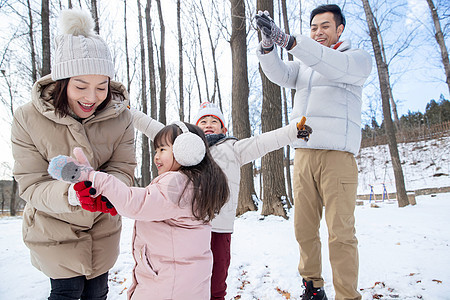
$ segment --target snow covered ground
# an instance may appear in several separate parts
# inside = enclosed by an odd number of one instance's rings
[[[435,140],[414,142],[403,144],[399,144],[398,149],[405,179],[406,190],[410,191],[427,188],[443,187],[450,186],[450,137],[443,137]],[[388,145],[380,145],[382,146],[370,147],[361,149],[357,159],[359,170],[359,179],[358,194],[369,194],[371,184],[375,193],[381,194],[383,190],[383,183],[384,183],[388,193],[395,192],[395,182]]]
[[[373,202],[363,201],[363,205],[356,207],[356,228],[359,241],[360,266],[359,287],[364,299],[450,299],[450,193],[416,196],[417,205],[399,208],[396,201]],[[238,218],[235,225],[235,232],[232,236],[232,260],[229,272],[227,299],[254,300],[300,299],[301,281],[297,271],[299,253],[293,230],[293,217],[291,211],[289,220],[272,216],[264,218],[257,212],[249,212]],[[0,237],[0,299],[47,299],[49,292],[49,279],[30,265],[28,250],[21,240],[21,217],[2,217],[0,221],[1,232]],[[402,160],[408,190],[425,188],[450,186],[449,171],[449,156],[450,138],[445,139],[400,145],[399,149]],[[381,192],[383,182],[389,192],[393,192],[395,186],[386,145],[373,148],[362,149],[358,161],[360,172],[358,193],[370,193],[370,185],[374,186],[375,192]],[[133,265],[130,245],[133,221],[124,218],[120,257],[110,273],[110,291],[108,299],[126,299],[126,291],[131,282],[130,276]],[[329,299],[334,299],[331,270],[328,258],[327,235],[326,226],[323,221],[321,228],[323,263],[323,276],[325,280],[325,288]]]

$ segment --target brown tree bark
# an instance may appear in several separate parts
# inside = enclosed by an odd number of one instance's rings
[[[283,150],[279,149],[264,156],[262,159],[263,193],[262,198],[263,202],[262,215],[272,215],[281,216],[287,219],[287,214],[285,206],[286,202],[286,197],[285,178],[283,168]],[[281,91],[279,86],[271,82],[264,74],[260,67],[260,72],[263,90],[263,99],[261,117],[261,125],[263,133],[282,127],[282,118]],[[267,10],[273,17],[273,0],[257,0],[257,10]]]
[[[33,27],[34,23],[33,22],[32,11],[31,7],[30,0],[27,0],[27,4],[29,19],[29,34],[30,44],[31,54],[30,52],[31,58],[31,73],[32,81],[33,83],[37,81],[37,76],[36,59],[36,55],[34,41],[34,33]]]
[[[450,66],[448,53],[443,33],[441,27],[438,14],[436,9],[432,0],[426,0],[430,9],[431,14],[434,25],[435,31],[435,38],[439,46],[441,54],[441,57],[444,68],[446,78],[446,82],[448,86],[449,92],[450,95]]]
[[[94,30],[98,35],[99,33],[99,22],[98,13],[97,4],[97,0],[91,0],[91,14],[94,20],[95,26],[94,25]]]
[[[400,121],[398,115],[397,106],[394,99],[391,86],[390,80],[390,76],[388,76],[388,83],[389,87],[388,89],[390,105],[391,105],[392,114],[394,118],[394,123],[397,130],[400,130]],[[386,56],[384,44],[382,35],[381,34],[380,26],[379,25],[376,18],[374,16],[374,23],[376,30],[378,34],[376,35],[379,37],[379,41],[381,52],[381,56],[387,67],[388,65],[388,61]]]
[[[147,107],[146,84],[146,68],[145,53],[142,18],[141,7],[140,0],[137,0],[138,10],[139,34],[140,45],[141,67],[141,101],[142,109],[143,113],[147,114]],[[150,150],[149,141],[148,137],[142,134],[142,154],[141,177],[141,186],[147,186],[151,182],[150,169]]]
[[[157,106],[156,83],[156,79],[154,58],[153,37],[153,31],[151,15],[151,6],[152,2],[151,0],[147,0],[147,4],[145,12],[146,16],[147,48],[149,64],[149,70],[150,92],[150,116],[155,120],[157,120]],[[154,147],[150,146],[151,150],[151,156],[150,158],[152,177],[153,178],[157,177],[158,173],[157,168],[153,160],[155,153]],[[150,145],[153,143],[150,140]]]
[[[160,63],[159,67],[160,83],[161,84],[160,89],[160,96],[159,103],[160,103],[159,110],[160,108],[159,116],[159,120],[161,123],[166,124],[166,74],[165,51],[165,28],[164,21],[162,13],[161,4],[161,0],[156,0],[157,4],[160,24]]]
[[[289,144],[286,148],[286,154],[284,160],[284,162],[286,177],[288,196],[288,201],[286,201],[287,207],[289,209],[291,208],[294,202],[293,199],[292,180],[291,175],[290,152],[290,148]],[[287,9],[286,0],[281,0],[281,8],[283,19],[284,28],[286,33],[290,35],[290,30],[287,13]],[[283,105],[284,109],[285,125],[289,125],[289,119],[287,105],[287,101],[286,90],[287,89],[283,88]],[[295,89],[291,89],[291,102],[293,106],[294,101]],[[293,62],[293,56],[288,52],[288,60]]]
[[[179,73],[179,100],[180,108],[179,112],[180,120],[184,121],[185,117],[184,108],[184,96],[183,75],[183,44],[182,40],[181,19],[181,0],[177,0],[177,23],[178,39]]]
[[[51,57],[50,34],[50,23],[49,19],[50,15],[49,6],[49,0],[42,0],[41,5],[41,9],[42,43],[42,65],[41,76],[49,75],[51,71]]]
[[[127,90],[129,94],[130,92],[131,81],[130,76],[130,64],[129,60],[128,41],[127,21],[127,0],[124,0],[124,41],[126,61],[126,65],[127,85]]]
[[[232,54],[232,109],[233,133],[237,138],[241,139],[250,137],[249,104],[248,106],[249,89],[248,76],[247,55],[245,9],[245,0],[230,0],[231,6],[232,31],[230,43]],[[255,203],[256,195],[254,188],[252,163],[241,166],[241,175],[239,195],[238,206],[236,214],[241,215],[248,211],[256,211],[257,207]]]
[[[18,186],[17,182],[13,176],[12,185],[11,195],[10,202],[10,216],[15,216],[16,214],[16,205],[17,187]]]
[[[368,0],[362,0],[373,48],[377,66],[382,102],[384,121],[393,168],[397,194],[397,199],[399,207],[403,207],[409,205],[409,201],[407,197],[405,186],[403,173],[398,151],[394,125],[391,116],[389,85],[389,73],[387,65],[383,59],[377,31],[374,22],[374,17],[370,6]]]

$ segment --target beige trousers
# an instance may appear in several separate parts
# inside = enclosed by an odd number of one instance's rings
[[[319,230],[323,210],[325,206],[325,218],[328,230],[329,257],[332,269],[334,287],[336,294],[336,299],[362,299],[357,289],[359,261],[354,222],[355,224],[354,212],[356,200],[358,173],[356,162],[352,153],[330,150],[306,149],[295,149],[293,184],[295,207],[294,221],[296,237],[300,250],[299,274],[307,281],[313,281],[314,287],[321,287],[325,284],[322,277],[321,246]]]

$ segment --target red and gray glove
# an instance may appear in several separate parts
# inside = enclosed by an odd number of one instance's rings
[[[285,33],[278,27],[270,16],[268,11],[259,11],[255,17],[257,26],[261,32],[262,36],[262,46],[264,50],[271,51],[274,43],[281,47],[283,47],[290,51],[295,41],[294,37],[291,36]]]
[[[92,187],[92,181],[83,181],[75,184],[73,187],[76,192],[77,198],[78,198],[83,209],[87,210],[91,212],[98,212],[109,213],[113,216],[117,215],[117,211],[112,204],[106,197],[101,194],[95,197],[92,196],[96,194],[96,189]]]

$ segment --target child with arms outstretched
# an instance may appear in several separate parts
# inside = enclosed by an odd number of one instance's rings
[[[200,107],[194,122],[202,129],[206,136],[212,156],[226,175],[230,191],[229,199],[212,221],[211,249],[213,253],[213,270],[211,284],[211,299],[225,299],[227,285],[226,281],[231,258],[230,251],[231,240],[238,201],[240,178],[240,167],[273,151],[283,147],[299,139],[307,141],[313,130],[305,122],[304,117],[300,123],[292,123],[284,127],[252,137],[240,140],[226,135],[227,131],[224,115],[216,105],[205,101]],[[150,117],[139,111],[132,109],[134,127],[152,139],[163,125]]]
[[[211,225],[209,221],[217,214],[228,199],[229,191],[225,174],[214,161],[211,156],[203,133],[199,127],[187,123],[177,122],[162,128],[154,138],[154,145],[156,152],[154,159],[158,169],[158,176],[146,188],[128,187],[109,174],[93,171],[80,149],[74,149],[75,159],[65,156],[58,156],[51,160],[48,173],[57,179],[69,182],[77,181],[80,203],[96,205],[91,195],[100,193],[109,199],[119,214],[136,220],[133,237],[133,254],[135,261],[133,272],[133,282],[128,293],[129,299],[153,299],[206,300],[210,298],[210,283],[212,268],[212,254],[210,248]]]

